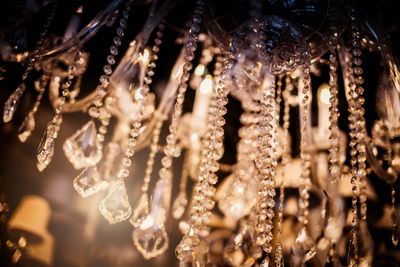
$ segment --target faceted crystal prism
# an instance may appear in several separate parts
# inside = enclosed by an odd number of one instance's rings
[[[133,231],[133,241],[135,246],[145,259],[149,259],[157,256],[163,254],[167,250],[168,246],[168,236],[165,229],[163,224],[158,222],[157,218],[158,214],[149,213],[146,217],[141,223],[140,226]]]
[[[149,214],[149,208],[148,197],[146,193],[143,193],[139,200],[139,202],[136,208],[134,209],[133,214],[130,220],[130,223],[135,227],[139,227],[144,218]]]
[[[75,168],[79,169],[83,168],[97,164],[100,160],[102,156],[101,145],[98,139],[94,122],[95,121],[91,120],[87,123],[72,136],[65,141],[63,148],[66,156]]]
[[[100,180],[100,176],[97,170],[96,166],[90,166],[85,169],[74,179],[73,184],[74,187],[77,192],[83,197],[87,197],[92,195],[100,191],[105,184],[106,183]]]
[[[37,158],[38,160],[37,167],[39,171],[43,171],[47,166],[50,162],[53,156],[54,152],[55,139],[57,136],[57,125],[54,123],[49,123],[43,136],[37,151]]]
[[[180,192],[176,198],[173,204],[172,209],[173,210],[172,213],[174,218],[176,219],[180,219],[182,216],[185,210],[186,206],[188,202],[185,192]]]
[[[305,227],[302,227],[296,239],[295,244],[294,253],[294,257],[300,257],[303,259],[303,263],[308,261],[314,257],[316,253],[316,246],[310,235]]]
[[[22,83],[10,96],[6,102],[4,108],[3,119],[4,123],[6,123],[12,120],[13,117],[18,105],[21,98],[26,88],[25,83]]]
[[[35,127],[35,119],[33,113],[29,113],[25,118],[23,122],[19,128],[18,131],[19,132],[18,137],[21,142],[25,142],[28,139]]]
[[[126,191],[125,185],[123,181],[117,181],[112,184],[110,188],[107,196],[101,201],[99,206],[100,212],[110,224],[121,222],[129,218],[131,214],[132,210],[127,196]]]

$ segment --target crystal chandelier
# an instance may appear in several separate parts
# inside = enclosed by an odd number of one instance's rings
[[[35,129],[35,117],[43,97],[47,93],[55,113],[44,131],[37,153],[37,169],[43,173],[52,160],[56,142],[62,142],[65,157],[77,171],[72,186],[83,197],[105,194],[99,203],[99,211],[110,224],[128,221],[132,226],[132,243],[146,260],[164,254],[170,244],[165,223],[173,221],[184,235],[175,250],[180,266],[328,266],[372,266],[373,257],[372,238],[368,230],[367,199],[373,196],[369,176],[374,175],[391,185],[391,209],[392,243],[397,246],[399,237],[400,209],[395,204],[395,183],[400,172],[400,77],[397,63],[383,29],[365,16],[355,4],[330,1],[233,1],[232,7],[226,7],[226,2],[197,0],[190,4],[191,14],[185,30],[176,40],[181,49],[169,69],[159,69],[158,60],[172,52],[163,46],[165,29],[168,25],[169,13],[183,4],[176,0],[150,1],[148,18],[134,40],[124,39],[135,0],[114,0],[81,30],[77,31],[80,9],[71,19],[62,42],[54,43],[47,33],[57,11],[58,1],[50,2],[45,6],[48,16],[33,51],[15,52],[2,46],[3,61],[25,62],[25,70],[19,85],[4,104],[3,121],[7,123],[11,121],[24,94],[33,87],[36,100],[18,130],[18,139],[24,143]],[[116,29],[98,84],[88,95],[82,95],[80,88],[90,57],[83,45],[106,24],[111,23]],[[132,178],[130,174],[136,151],[149,149],[140,195],[130,196],[124,182]],[[80,111],[91,118],[65,140],[56,139],[62,128],[63,114]],[[231,113],[240,113],[237,149],[227,149],[224,139],[226,135],[226,116]],[[379,59],[379,80],[376,87],[364,82],[366,66],[371,55]],[[376,121],[369,123],[366,118],[364,90],[376,92]],[[234,165],[222,162],[223,154],[236,150]],[[153,79],[164,79],[157,73],[167,73],[162,89],[153,87]],[[186,109],[188,89],[196,91],[193,103]],[[121,43],[130,41],[129,46],[120,59]],[[238,101],[240,107],[230,109],[229,101]],[[174,182],[179,185],[178,194],[172,194]],[[319,200],[311,206],[312,194]],[[350,199],[351,205],[345,208],[345,198]],[[351,229],[344,239],[345,227]],[[286,196],[294,188],[298,193]],[[163,127],[169,132],[163,137]],[[286,232],[294,233],[292,240]]]

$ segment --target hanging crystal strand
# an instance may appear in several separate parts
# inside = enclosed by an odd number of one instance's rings
[[[274,209],[275,203],[274,198],[276,193],[275,190],[275,168],[277,164],[276,154],[273,148],[274,148],[276,140],[277,116],[277,104],[275,98],[275,76],[268,75],[265,79],[267,79],[269,83],[262,93],[259,129],[261,142],[257,148],[256,165],[259,172],[259,188],[257,204],[256,208],[257,210],[255,225],[256,235],[256,241],[258,245],[260,245],[267,254],[262,264],[265,265],[270,262],[271,253],[273,248],[271,244],[273,237],[272,227],[273,229]]]
[[[288,138],[289,132],[288,130],[289,126],[289,105],[288,101],[284,101],[283,120],[284,140],[283,149],[282,162],[281,160],[283,170],[280,184],[279,189],[280,194],[279,199],[279,203],[277,221],[277,229],[276,240],[275,256],[274,258],[276,267],[283,267],[284,263],[282,247],[281,239],[282,233],[283,214],[284,200],[284,179],[289,158]],[[280,110],[283,93],[282,92],[282,77],[280,77],[277,84],[277,114],[280,114]],[[286,84],[285,90],[288,94],[288,84]],[[274,134],[277,135],[277,133]]]
[[[351,89],[349,94],[351,99],[350,104],[350,132],[352,140],[350,144],[351,148],[351,165],[353,192],[353,205],[352,238],[351,242],[354,250],[352,252],[350,247],[349,250],[349,265],[353,266],[357,265],[360,257],[358,248],[357,237],[359,225],[357,210],[357,193],[359,193],[360,208],[360,221],[362,222],[366,221],[366,216],[367,206],[366,202],[367,198],[366,191],[366,149],[364,141],[366,134],[366,128],[364,115],[365,111],[363,107],[365,100],[363,97],[364,89],[362,86],[363,80],[362,76],[363,70],[361,66],[362,62],[361,58],[361,44],[360,29],[356,22],[356,18],[353,14],[351,17],[352,25],[351,24],[352,32],[352,46],[351,50],[352,56],[352,68],[354,85],[350,87]],[[360,186],[359,192],[357,189],[358,183]]]
[[[218,56],[213,77],[217,78],[217,86],[214,92],[214,96],[209,106],[208,119],[208,127],[202,145],[203,147],[200,162],[198,178],[193,190],[190,211],[190,227],[175,250],[177,256],[182,266],[188,263],[193,263],[202,266],[208,252],[208,246],[205,240],[209,233],[209,230],[206,224],[209,221],[210,211],[215,205],[213,198],[216,190],[214,186],[218,180],[216,173],[219,168],[218,160],[222,157],[223,151],[223,140],[224,134],[223,125],[226,123],[223,117],[226,113],[225,105],[229,102],[227,96],[229,91],[225,86],[229,79],[228,71],[233,66],[228,54],[224,56]]]
[[[329,122],[330,122],[329,129],[329,171],[330,179],[331,183],[335,183],[340,177],[339,158],[339,132],[338,119],[339,115],[338,106],[338,99],[337,76],[337,67],[338,65],[336,51],[336,40],[333,40],[330,45],[330,78],[329,82],[330,90],[329,88],[330,93]]]
[[[311,83],[310,70],[309,66],[305,66],[303,74],[303,85],[300,92],[300,119],[301,128],[300,151],[300,156],[302,160],[302,170],[299,189],[299,208],[298,217],[301,227],[296,239],[296,248],[297,256],[304,263],[314,257],[316,253],[316,248],[315,244],[307,230],[308,219],[309,193],[308,191],[311,183],[310,178],[311,157],[309,149],[310,144],[308,143],[307,136],[308,128],[310,124],[309,120],[309,116],[311,100]]]
[[[186,192],[186,188],[187,182],[189,175],[189,159],[188,155],[185,155],[185,156],[182,168],[181,177],[179,188],[179,192],[173,204],[173,212],[172,214],[175,219],[180,219],[184,213],[188,202]]]
[[[36,41],[36,46],[32,53],[30,57],[26,68],[22,76],[22,81],[15,91],[13,92],[5,103],[4,109],[3,118],[4,123],[11,121],[17,108],[18,104],[24,93],[26,89],[26,81],[36,62],[40,58],[39,52],[41,51],[43,43],[47,34],[49,27],[55,15],[56,10],[58,5],[58,1],[55,1],[48,17],[44,25],[39,38],[37,42]]]
[[[57,138],[60,127],[62,120],[62,109],[67,97],[69,93],[69,89],[72,83],[76,69],[75,63],[80,57],[80,52],[78,51],[71,66],[69,66],[67,80],[62,85],[62,95],[59,99],[58,104],[55,111],[55,114],[51,122],[48,124],[40,144],[38,148],[37,159],[37,167],[39,171],[43,171],[47,166],[50,162],[52,158],[54,153],[55,139]]]
[[[192,22],[187,39],[184,45],[184,58],[183,69],[176,99],[169,127],[169,133],[166,139],[167,143],[164,149],[165,156],[160,160],[162,166],[159,172],[160,177],[155,186],[152,199],[151,212],[143,220],[140,226],[133,231],[133,238],[134,244],[144,257],[148,259],[159,255],[165,252],[168,247],[168,236],[165,227],[165,222],[167,217],[171,199],[172,183],[172,162],[177,150],[176,144],[177,140],[177,131],[182,112],[185,94],[190,76],[190,71],[192,68],[192,61],[194,57],[194,53],[197,47],[198,36],[200,29],[199,25],[202,19],[202,15],[204,10],[204,0],[197,0]]]
[[[148,159],[146,163],[145,178],[144,176],[143,184],[141,188],[142,194],[140,198],[139,197],[139,202],[133,213],[132,217],[130,221],[134,227],[138,227],[149,211],[148,200],[148,194],[149,184],[151,179],[151,175],[153,170],[155,156],[158,151],[158,146],[161,129],[163,122],[162,120],[158,120],[153,131],[152,141],[150,147],[150,151]]]
[[[34,116],[36,113],[38,109],[49,80],[49,76],[45,75],[42,75],[39,80],[35,82],[35,87],[38,92],[39,92],[32,109],[31,110],[27,115],[19,128],[18,133],[19,131],[18,137],[19,139],[22,143],[26,141],[30,136],[32,132],[35,128],[35,120]]]
[[[113,43],[110,47],[110,53],[107,57],[107,63],[103,68],[104,75],[99,78],[100,84],[96,89],[96,96],[93,102],[94,106],[90,107],[88,113],[92,119],[88,122],[72,136],[65,141],[63,146],[64,152],[66,156],[73,166],[77,169],[85,168],[81,174],[77,177],[83,178],[82,173],[88,173],[90,168],[90,173],[97,173],[97,166],[94,166],[102,159],[102,151],[104,139],[107,132],[107,128],[110,122],[111,115],[107,107],[110,105],[113,100],[111,97],[106,98],[106,101],[102,101],[107,94],[106,90],[110,82],[110,77],[113,71],[112,67],[116,62],[114,56],[118,54],[118,48],[121,44],[121,39],[124,35],[124,30],[126,29],[127,21],[129,17],[129,12],[131,8],[132,0],[126,2],[122,17],[119,22],[119,26],[116,30],[117,35],[113,39]],[[98,185],[98,181],[91,179],[90,186],[88,183],[83,187],[88,188],[95,184],[97,188],[95,191],[91,190],[92,194],[96,193],[100,188]],[[99,119],[101,125],[96,132],[95,119]],[[76,188],[78,192],[82,194],[82,190],[78,189],[80,186],[74,188]],[[90,136],[90,140],[86,138]],[[96,178],[100,176],[96,174]]]
[[[149,212],[148,195],[149,184],[151,179],[151,175],[153,170],[155,156],[158,151],[158,147],[159,139],[164,118],[159,117],[154,129],[152,137],[152,141],[150,146],[150,150],[149,157],[146,164],[145,176],[143,182],[141,189],[142,193],[141,197],[139,198],[139,202],[133,213],[132,217],[130,221],[134,227],[138,227]],[[144,85],[149,92],[149,87],[152,82],[151,78],[154,74],[153,70],[156,66],[156,62],[158,58],[159,47],[163,41],[161,39],[163,35],[164,24],[159,24],[157,33],[154,42],[155,44],[152,48],[151,60],[148,64],[146,74],[144,80]]]

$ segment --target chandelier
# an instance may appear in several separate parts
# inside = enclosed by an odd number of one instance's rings
[[[127,221],[132,225],[132,243],[146,260],[163,254],[169,246],[169,235],[165,224],[171,223],[178,226],[183,236],[175,251],[181,266],[371,266],[374,259],[371,235],[368,226],[367,201],[376,197],[369,176],[378,177],[391,187],[390,225],[392,233],[392,243],[396,246],[400,236],[400,209],[395,202],[395,183],[400,172],[400,152],[398,139],[400,135],[400,78],[398,64],[383,28],[376,21],[372,21],[355,3],[336,1],[233,1],[231,7],[227,2],[198,0],[186,3],[191,15],[173,46],[165,46],[165,30],[169,27],[170,13],[184,3],[178,0],[152,1],[114,0],[94,17],[82,30],[78,31],[81,8],[72,16],[61,41],[48,34],[59,4],[57,0],[48,2],[42,8],[47,15],[34,50],[14,51],[10,44],[1,44],[1,56],[5,62],[23,62],[25,70],[18,86],[4,103],[3,123],[11,122],[26,91],[37,97],[18,130],[18,140],[26,142],[34,130],[43,131],[43,138],[38,146],[36,162],[38,171],[45,174],[55,152],[55,144],[61,141],[66,160],[77,170],[71,186],[84,198],[101,195],[98,205],[101,214],[111,225]],[[116,28],[108,51],[104,56],[105,64],[97,86],[83,94],[81,88],[90,57],[83,45],[106,25]],[[135,180],[141,194],[132,196],[126,188],[137,151],[148,150],[143,180]],[[65,113],[79,112],[89,119],[66,140],[58,140]],[[124,38],[132,23],[131,14],[138,3],[148,5],[149,15],[133,41]],[[35,116],[46,93],[55,112],[45,129],[35,129]],[[238,126],[236,148],[226,147],[227,119],[237,113],[236,122]],[[376,101],[376,120],[370,122],[365,105],[369,101]],[[177,54],[168,68],[160,68],[158,62]],[[227,163],[222,160],[227,153],[234,153],[235,163]],[[366,73],[368,64],[375,64],[379,74]],[[366,82],[369,74],[379,77],[377,84]],[[371,100],[364,96],[368,90],[377,96]],[[129,43],[126,51],[120,51],[124,43]],[[195,91],[193,100],[186,94]],[[178,46],[181,52],[172,53]]]

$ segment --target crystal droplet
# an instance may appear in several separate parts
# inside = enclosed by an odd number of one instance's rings
[[[28,113],[20,127],[19,126],[18,133],[19,131],[18,137],[21,142],[25,142],[28,139],[35,127],[35,119],[33,113]]]
[[[13,117],[18,105],[21,98],[26,87],[25,83],[22,83],[9,97],[7,101],[6,100],[4,108],[3,119],[4,123],[6,123],[12,120]]]
[[[49,123],[45,131],[38,148],[37,155],[38,162],[37,166],[39,171],[43,171],[47,166],[50,162],[53,156],[54,152],[55,139],[57,136],[57,125],[53,123]]]
[[[141,223],[140,226],[133,231],[133,242],[137,249],[142,254],[145,259],[149,259],[158,256],[162,254],[167,250],[168,246],[168,236],[164,228],[164,224],[160,224],[156,218],[159,215],[155,213],[150,213],[144,219]]]
[[[143,193],[139,200],[138,204],[135,209],[134,208],[133,214],[130,220],[130,223],[135,227],[139,227],[144,218],[149,214],[149,208],[148,197],[146,193]]]
[[[175,200],[173,204],[173,217],[176,219],[180,219],[182,216],[185,210],[186,206],[188,202],[185,192],[180,192]]]
[[[99,206],[100,212],[110,224],[121,222],[129,218],[131,214],[132,210],[127,196],[126,191],[125,185],[123,181],[117,181],[112,184],[110,188],[107,196],[101,201]]]
[[[100,180],[100,176],[97,170],[96,166],[90,166],[85,169],[74,179],[73,184],[74,187],[77,192],[83,197],[87,197],[92,195],[96,193],[101,190],[101,189],[105,183]]]
[[[95,121],[91,120],[87,123],[72,136],[66,140],[63,146],[64,151],[66,156],[75,168],[79,169],[97,164],[100,160],[102,156],[101,145],[98,139],[94,122]]]
[[[296,248],[297,246],[299,253],[300,251],[303,256],[303,261],[306,262],[313,258],[315,256],[316,252],[316,248],[315,244],[310,235],[305,227],[302,227],[297,237],[295,243]]]

